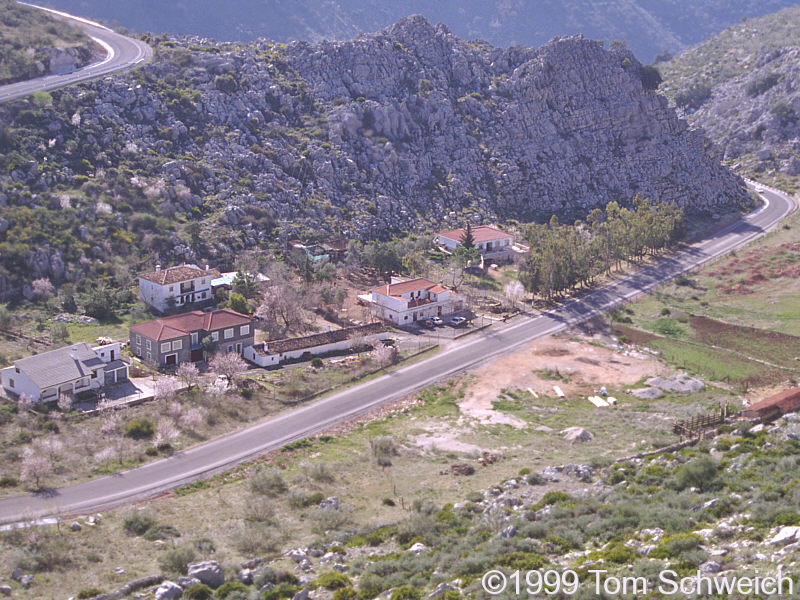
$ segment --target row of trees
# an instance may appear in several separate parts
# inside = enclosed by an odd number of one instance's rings
[[[527,291],[548,299],[581,285],[590,285],[597,276],[620,267],[625,260],[643,258],[673,244],[681,234],[683,222],[682,209],[665,201],[653,205],[646,198],[636,196],[632,209],[619,206],[616,202],[609,203],[604,210],[596,209],[587,217],[586,223],[578,222],[574,225],[562,225],[554,215],[547,225],[532,224],[527,227],[525,234],[532,250],[520,267],[520,280]]]

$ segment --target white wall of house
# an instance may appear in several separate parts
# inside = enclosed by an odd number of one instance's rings
[[[121,342],[112,342],[114,343],[93,347],[92,349],[103,362],[108,363],[114,360],[117,360],[121,358]]]
[[[278,354],[273,354],[266,350],[267,354],[261,354],[255,351],[255,347],[248,347],[244,349],[243,357],[247,360],[263,367],[277,365],[285,361],[300,358],[309,353],[313,356],[324,354],[337,351],[349,350],[352,346],[353,340],[343,340],[343,341],[315,346]],[[380,340],[385,340],[389,338],[389,332],[385,331],[380,333],[364,336],[363,338],[366,343],[373,343]],[[255,346],[263,347],[262,343]],[[266,345],[268,349],[268,341]]]
[[[17,373],[15,366],[11,366],[0,371],[0,376],[2,380],[3,389],[13,394],[20,395],[24,394],[39,402],[41,395],[41,389],[22,372]]]
[[[510,250],[513,245],[513,237],[511,236],[477,243],[475,245],[481,253],[490,252],[497,252]],[[460,240],[454,240],[443,236],[439,236],[439,244],[447,249],[451,251],[460,245]]]
[[[174,299],[174,306],[184,306],[186,299],[190,302],[202,302],[213,297],[211,289],[211,274],[206,274],[199,277],[182,282],[160,285],[142,277],[139,278],[140,299],[150,306],[161,312],[165,312],[170,306],[170,298]],[[181,294],[181,285],[194,283],[194,289],[191,293],[194,299]]]
[[[371,297],[371,306],[373,315],[381,319],[400,325],[407,325],[419,320],[423,320],[431,317],[449,315],[463,307],[458,306],[459,297],[452,297],[450,289],[437,293],[430,293],[423,289],[405,293],[400,298],[373,291]],[[418,306],[409,306],[410,301],[418,298],[425,299],[429,298],[431,302],[422,304]]]

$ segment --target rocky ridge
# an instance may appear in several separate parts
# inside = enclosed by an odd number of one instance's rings
[[[1,251],[0,297],[27,279],[48,277],[55,282],[79,280],[80,265],[137,250],[137,257],[170,261],[225,260],[238,250],[290,236],[318,237],[333,233],[367,240],[432,227],[501,220],[575,219],[613,200],[629,205],[635,193],[680,204],[691,215],[712,215],[741,209],[749,203],[740,179],[722,167],[710,142],[678,119],[663,97],[642,85],[642,67],[628,49],[576,37],[555,39],[541,48],[498,48],[457,39],[444,25],[435,27],[417,15],[377,33],[344,42],[294,43],[285,47],[264,41],[249,46],[219,45],[204,39],[156,39],[156,60],[138,71],[55,93],[52,105],[33,110],[24,102],[1,108],[0,205],[58,212],[72,236],[59,241],[47,238],[13,263]],[[189,238],[132,222],[131,211],[201,221],[207,233]],[[6,207],[0,226],[0,239],[11,240],[21,223]],[[147,233],[150,246],[139,244]]]

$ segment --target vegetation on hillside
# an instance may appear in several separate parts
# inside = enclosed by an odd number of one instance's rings
[[[73,48],[83,55],[90,56],[92,41],[79,29],[69,24],[54,18],[46,12],[20,4],[14,0],[0,0],[0,84],[28,79],[46,74],[49,67],[49,57],[45,51],[49,49],[62,49]]]

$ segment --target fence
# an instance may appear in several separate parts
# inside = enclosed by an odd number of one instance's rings
[[[727,403],[719,406],[717,411],[712,414],[695,417],[685,420],[680,421],[673,426],[673,432],[682,438],[696,438],[703,437],[707,430],[714,428],[724,423],[729,415],[729,405]]]

